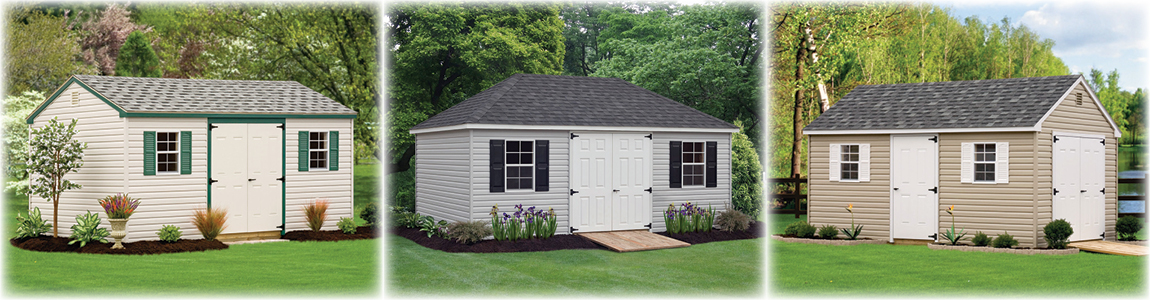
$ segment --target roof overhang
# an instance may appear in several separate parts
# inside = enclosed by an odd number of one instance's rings
[[[983,128],[935,128],[913,129],[880,129],[858,130],[812,130],[802,132],[807,135],[852,135],[875,134],[905,134],[928,133],[965,133],[988,132],[1036,132],[1041,131],[1041,127],[1036,126],[1030,127],[1005,127]]]
[[[1084,88],[1101,113],[1104,115],[1108,123],[1114,131],[1114,134],[1116,139],[1121,137],[1121,132],[1119,128],[1108,113],[1105,108],[1100,102],[1100,100],[1092,90],[1088,83],[1087,85],[1083,76],[1079,76],[1073,85],[1069,87],[1065,93],[1061,96],[1056,104],[1052,106],[1038,122],[1038,126],[1041,126],[1044,122],[1057,108],[1071,93],[1077,85],[1082,84]]]
[[[415,129],[408,131],[412,134],[417,134],[448,131],[470,129],[520,130],[543,130],[566,131],[599,131],[632,132],[638,131],[645,132],[685,132],[708,133],[731,133],[738,132],[739,128],[687,128],[665,127],[631,127],[609,126],[582,126],[560,125],[520,125],[498,124],[462,124],[456,125],[427,128]]]

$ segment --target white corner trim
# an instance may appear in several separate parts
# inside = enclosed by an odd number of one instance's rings
[[[1044,122],[1071,93],[1077,85],[1082,84],[1090,97],[1098,109],[1105,117],[1108,123],[1114,131],[1116,139],[1121,137],[1121,132],[1115,123],[1089,85],[1085,83],[1084,77],[1080,75],[1073,85],[1072,85],[1046,113],[1036,124],[1039,129]]]
[[[1037,132],[1042,130],[1037,126],[1031,127],[1005,127],[983,128],[940,128],[908,129],[885,129],[863,130],[816,130],[804,131],[804,134],[811,135],[843,135],[882,134],[926,134],[949,133],[987,132]]]
[[[566,131],[609,131],[613,132],[617,131],[622,132],[686,132],[709,133],[732,133],[740,131],[736,128],[683,128],[661,127],[631,127],[609,126],[585,126],[563,125],[520,125],[498,124],[462,124],[457,125],[409,130],[410,134],[417,134],[456,130],[473,129],[491,129],[514,130],[543,130]]]

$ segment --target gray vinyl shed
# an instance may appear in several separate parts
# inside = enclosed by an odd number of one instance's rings
[[[518,204],[556,210],[558,234],[637,229],[664,230],[662,213],[668,205],[690,202],[723,210],[730,203],[730,134],[739,130],[733,125],[620,79],[547,75],[517,74],[412,127],[416,142],[415,166],[416,212],[450,221],[489,220],[492,207],[497,204],[503,213]]]
[[[1023,247],[1046,247],[1042,228],[1054,219],[1066,219],[1075,229],[1071,241],[1113,239],[1116,216],[1116,145],[1121,133],[1081,75],[904,84],[866,85],[857,87],[803,130],[809,137],[809,221],[815,225],[829,224],[848,228],[852,217],[844,208],[853,203],[855,221],[866,226],[861,236],[884,240],[939,240],[940,233],[951,228],[951,217],[945,210],[954,206],[954,226],[971,234],[980,231],[992,236],[1005,232],[1015,236]]]

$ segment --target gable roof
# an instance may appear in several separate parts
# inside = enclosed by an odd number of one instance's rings
[[[154,117],[176,116],[183,117],[206,116],[234,116],[253,117],[266,116],[355,118],[355,111],[295,81],[217,80],[126,77],[110,76],[74,75],[32,113],[27,120],[29,124],[72,83],[77,83],[119,112],[121,117],[143,116]]]
[[[855,133],[891,133],[916,130],[939,130],[952,132],[969,131],[1037,131],[1041,123],[1064,97],[1078,84],[1085,83],[1081,75],[961,81],[858,86],[804,129],[808,134]],[[1117,128],[1104,109],[1100,109],[1117,134]],[[1098,101],[1090,88],[1086,86],[1091,98]]]
[[[511,125],[546,126],[575,126],[716,129],[721,132],[736,132],[737,127],[719,119],[620,79],[612,78],[526,74],[516,74],[503,81],[412,127],[412,133],[432,132],[431,128],[441,128],[450,126],[478,124],[497,125]]]

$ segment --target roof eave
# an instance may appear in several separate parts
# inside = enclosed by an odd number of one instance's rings
[[[1051,106],[1041,119],[1037,122],[1037,126],[1041,126],[1044,122],[1073,91],[1075,86],[1082,84],[1090,97],[1097,107],[1105,117],[1108,123],[1114,131],[1114,134],[1116,139],[1121,137],[1121,133],[1120,129],[1113,120],[1104,107],[1100,102],[1099,98],[1095,94],[1089,84],[1085,84],[1084,76],[1079,75],[1079,77],[1064,93],[1055,104]]]
[[[1030,126],[1028,127],[995,127],[973,128],[933,128],[911,129],[873,129],[851,130],[804,130],[803,134],[810,135],[853,135],[876,134],[905,134],[928,133],[959,133],[982,132],[1036,132],[1041,131],[1041,126]]]
[[[412,134],[418,134],[449,131],[472,129],[520,130],[544,130],[567,131],[605,131],[628,132],[687,132],[710,133],[731,133],[738,132],[739,128],[692,128],[645,126],[628,127],[618,126],[589,126],[567,125],[523,125],[501,124],[481,124],[470,123],[462,124],[408,130]]]

